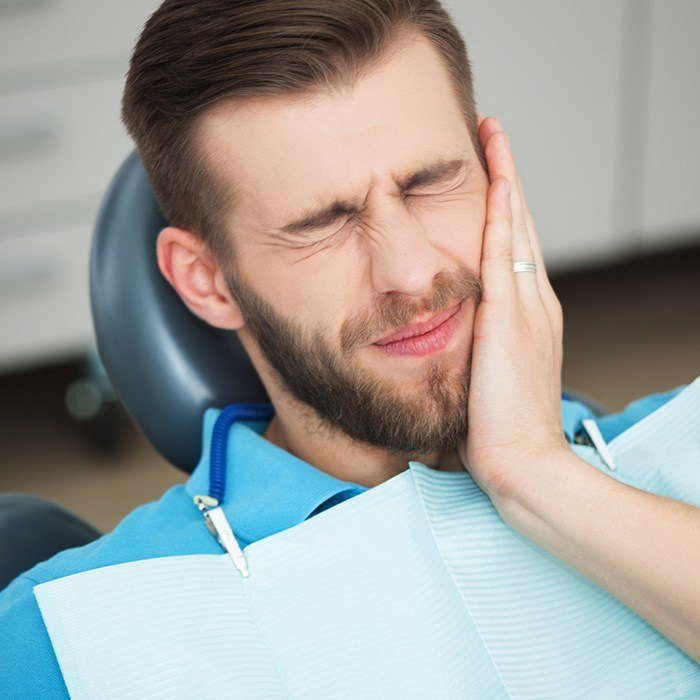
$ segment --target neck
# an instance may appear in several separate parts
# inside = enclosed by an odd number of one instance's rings
[[[309,464],[341,480],[358,484],[365,487],[373,487],[406,470],[410,460],[420,461],[430,467],[446,471],[463,471],[462,466],[456,451],[425,454],[398,454],[353,439],[335,427],[320,421],[312,412],[289,399],[275,402],[275,415],[263,434],[264,438]]]

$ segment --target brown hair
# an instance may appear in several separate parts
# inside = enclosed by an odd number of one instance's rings
[[[122,121],[135,143],[162,212],[170,224],[192,232],[206,242],[220,261],[234,252],[223,222],[234,201],[234,189],[215,175],[196,137],[204,109],[223,99],[291,95],[303,96],[316,91],[348,87],[382,58],[408,30],[419,30],[431,41],[446,66],[479,159],[485,164],[478,140],[471,68],[463,38],[439,0],[165,0],[147,20],[132,53],[122,100]]]

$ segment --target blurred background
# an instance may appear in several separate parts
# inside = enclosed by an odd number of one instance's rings
[[[459,24],[471,55],[479,112],[498,116],[509,135],[551,278],[565,311],[563,388],[585,394],[615,412],[637,397],[689,383],[700,373],[700,53],[700,1],[691,0],[454,0],[445,3]],[[102,195],[118,166],[133,148],[119,120],[120,99],[130,51],[146,18],[160,3],[149,0],[1,0],[0,5],[0,490],[34,493],[65,505],[102,531],[110,530],[125,514],[186,478],[160,456],[128,418],[113,393],[95,350],[88,296],[88,258],[92,229]]]

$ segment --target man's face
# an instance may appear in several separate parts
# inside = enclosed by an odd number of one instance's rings
[[[204,141],[219,173],[230,181],[237,196],[227,227],[236,246],[236,265],[221,270],[246,323],[238,332],[263,380],[272,377],[279,389],[313,410],[321,422],[338,427],[351,437],[396,452],[421,454],[453,449],[466,434],[466,417],[474,311],[481,298],[479,271],[488,179],[480,164],[445,69],[428,41],[419,36],[357,83],[351,94],[316,94],[305,99],[258,99],[219,107],[206,116]],[[454,307],[462,301],[458,324],[445,347],[420,354],[396,354],[375,343],[402,328]],[[286,228],[339,199],[355,209],[295,231]],[[439,162],[465,162],[435,181],[398,185],[407,176]]]

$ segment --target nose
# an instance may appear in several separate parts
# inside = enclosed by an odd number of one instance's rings
[[[371,278],[374,289],[382,294],[391,292],[420,297],[430,295],[433,287],[433,281],[438,272],[445,267],[445,262],[441,254],[430,242],[425,232],[413,215],[401,202],[389,210],[385,209],[371,251]]]

